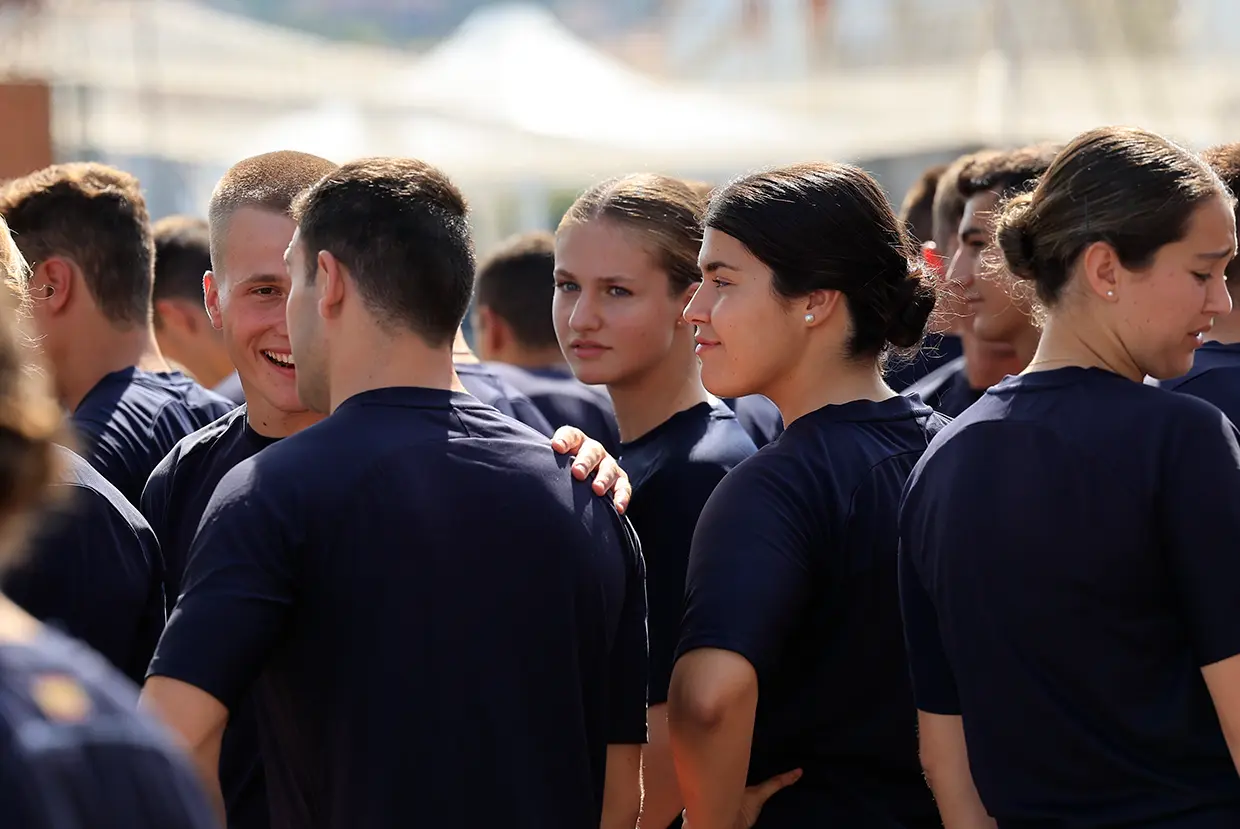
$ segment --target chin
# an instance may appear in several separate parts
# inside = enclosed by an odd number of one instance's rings
[[[758,393],[752,386],[735,377],[727,377],[724,372],[711,371],[703,364],[701,372],[702,384],[709,393],[719,398],[736,398]]]
[[[616,373],[609,370],[604,370],[600,367],[595,365],[583,365],[569,360],[569,366],[575,378],[580,382],[587,385],[608,385],[616,380]]]

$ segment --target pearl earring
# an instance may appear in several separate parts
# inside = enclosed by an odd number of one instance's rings
[[[1113,298],[1114,296],[1114,291],[1112,290],[1107,290],[1105,295],[1109,298]]]
[[[804,318],[806,323],[812,323],[815,318],[813,314],[806,314]]]

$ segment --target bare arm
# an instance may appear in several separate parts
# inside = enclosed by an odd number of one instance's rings
[[[944,823],[945,829],[993,829],[996,825],[983,806],[974,784],[969,763],[961,716],[934,714],[918,711],[921,761]]]
[[[1240,773],[1240,654],[1206,666],[1201,670],[1218,716],[1227,745],[1235,766]]]
[[[666,829],[683,809],[684,804],[680,794],[673,762],[668,723],[667,704],[657,704],[648,709],[648,743],[642,748],[641,763],[642,794],[641,815],[638,825],[640,829]]]
[[[603,811],[600,829],[633,829],[637,824],[641,807],[641,785],[640,781],[641,745],[608,745]]]
[[[187,683],[165,677],[153,676],[147,680],[140,698],[139,706],[167,726],[188,753],[198,773],[207,795],[223,823],[225,819],[225,806],[218,773],[222,738],[228,719],[228,709],[209,694]]]
[[[668,718],[671,746],[677,775],[686,806],[686,815],[696,829],[732,829],[741,809],[746,784],[758,694],[757,675],[750,663],[735,652],[703,647],[685,654],[676,662],[669,693]]]

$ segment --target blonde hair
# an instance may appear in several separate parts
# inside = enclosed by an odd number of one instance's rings
[[[0,218],[0,337],[0,565],[8,563],[21,547],[31,515],[51,500],[53,483],[62,472],[62,459],[56,444],[66,440],[66,428],[61,410],[50,391],[45,374],[32,368],[34,354],[22,323],[29,317],[29,269],[4,220]]]

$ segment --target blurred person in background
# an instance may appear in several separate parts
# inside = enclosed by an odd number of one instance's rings
[[[907,389],[944,413],[955,417],[983,396],[986,389],[1010,375],[1019,374],[1029,362],[1041,336],[1031,294],[1004,272],[993,237],[996,210],[1006,199],[1033,188],[1059,149],[1051,145],[1037,145],[1013,150],[983,152],[969,156],[953,168],[955,186],[962,208],[950,272],[952,300],[964,306],[958,320],[965,349],[964,364],[955,368],[944,367],[944,374],[932,374]],[[958,309],[948,306],[948,313],[956,314]]]
[[[945,420],[917,400],[894,393],[881,377],[884,353],[920,344],[936,301],[931,277],[923,275],[917,251],[878,183],[864,171],[847,165],[805,164],[750,174],[716,192],[707,211],[700,263],[704,279],[684,313],[695,324],[704,386],[715,394],[763,394],[777,404],[787,425],[779,440],[735,467],[711,494],[693,536],[681,632],[669,695],[669,723],[676,768],[691,829],[833,826],[855,829],[939,826],[938,815],[918,763],[915,712],[902,633],[896,583],[898,503],[907,474]]]
[[[1233,312],[1215,317],[1212,328],[1205,336],[1205,343],[1197,350],[1192,369],[1183,376],[1162,381],[1158,384],[1163,388],[1200,397],[1221,409],[1234,424],[1240,422],[1240,310],[1236,309],[1237,291],[1240,291],[1240,262],[1233,258],[1226,271],[1228,291],[1233,301]],[[1203,153],[1203,158],[1217,173],[1233,194],[1240,192],[1240,142],[1211,148]]]
[[[938,164],[926,169],[906,194],[901,204],[898,216],[912,239],[921,249],[922,257],[940,276],[945,267],[934,236],[933,207],[938,187],[944,183],[942,177],[949,165]],[[928,374],[960,357],[962,353],[960,340],[949,327],[942,331],[931,331],[913,357],[894,362],[884,373],[885,380],[892,389],[899,392]]]
[[[904,394],[915,394],[937,411],[954,417],[980,398],[985,389],[1005,376],[1008,363],[1016,354],[1010,345],[979,341],[972,331],[972,311],[964,299],[964,293],[956,278],[956,259],[959,249],[959,231],[966,200],[958,186],[959,174],[967,165],[996,151],[985,150],[960,157],[949,165],[940,178],[940,186],[936,187],[932,206],[934,255],[942,279],[936,311],[937,325],[959,339],[963,355],[941,365],[905,389]]]
[[[742,426],[758,448],[762,447],[772,442],[782,433],[783,423],[778,408],[768,399],[760,395],[746,395],[741,397],[720,397],[722,401],[735,412]],[[709,199],[715,188],[711,183],[699,181],[688,181],[687,183],[705,204]]]
[[[900,516],[900,589],[919,716],[922,760],[947,827],[1140,827],[1144,829],[1223,829],[1240,825],[1240,562],[1234,546],[1240,534],[1240,433],[1215,406],[1143,384],[1145,376],[1168,379],[1188,372],[1212,320],[1232,309],[1223,275],[1236,250],[1234,203],[1225,185],[1198,156],[1155,134],[1129,128],[1103,128],[1078,136],[1055,158],[1034,191],[1012,197],[993,221],[1006,273],[1033,286],[1046,315],[1034,358],[1019,376],[1008,376],[937,436],[910,478]]]
[[[619,460],[631,477],[635,494],[628,514],[639,537],[646,566],[650,671],[648,697],[649,742],[642,751],[643,802],[640,826],[644,829],[664,829],[677,820],[684,805],[677,786],[667,731],[667,694],[681,618],[689,553],[698,516],[714,488],[729,470],[757,450],[733,412],[703,388],[690,325],[682,314],[702,278],[696,261],[701,244],[702,198],[680,180],[644,173],[605,181],[584,192],[565,213],[556,232],[554,255],[554,329],[574,374],[586,384],[605,384],[612,398],[622,438]]]
[[[274,827],[381,827],[423,823],[553,827],[633,826],[640,801],[637,752],[645,733],[645,612],[641,558],[630,529],[607,502],[563,472],[568,459],[557,457],[540,435],[457,389],[452,346],[472,293],[475,265],[463,198],[437,169],[410,159],[365,159],[332,171],[294,204],[298,227],[288,251],[288,331],[299,398],[327,418],[240,463],[219,483],[193,544],[184,589],[153,661],[143,698],[182,736],[218,797],[219,739],[234,704],[256,682]]]
[[[153,246],[146,206],[137,180],[127,173],[92,162],[52,166],[11,182],[0,191],[0,209],[31,268],[32,315],[41,348],[51,367],[58,400],[71,413],[83,456],[135,506],[150,472],[179,439],[234,409],[236,405],[170,369],[157,344],[152,317]]]
[[[209,225],[207,221],[187,216],[169,216],[155,223],[152,230],[155,249],[155,271],[153,301],[156,336],[161,350],[168,360],[182,366],[198,383],[239,404],[244,402],[244,394],[220,332],[215,328],[205,308],[203,282],[205,274],[211,270]]]
[[[612,454],[619,451],[619,433],[610,399],[604,387],[584,385],[574,377],[557,342],[550,301],[554,295],[555,236],[544,231],[518,235],[505,241],[479,266],[473,315],[473,328],[479,354],[486,368],[529,397],[554,428],[570,424],[601,440]]]
[[[91,646],[134,682],[141,683],[164,624],[161,557],[155,534],[133,505],[81,457],[63,446],[57,448],[59,473],[53,483],[57,496],[33,525],[25,545],[27,553],[9,564],[2,576],[4,594],[36,618],[57,627]],[[28,309],[26,291],[29,269],[0,218],[0,292],[21,291],[23,315]],[[3,313],[11,316],[12,310],[6,305]]]
[[[5,597],[0,595],[0,760],[0,811],[4,826],[13,829],[73,829],[77,827],[114,826],[135,829],[214,829],[216,824],[189,763],[161,730],[135,712],[136,689],[94,653],[36,621]],[[38,509],[55,503],[65,492],[56,492],[55,482],[72,482],[85,464],[58,444],[72,439],[44,375],[30,366],[36,356],[28,348],[19,321],[27,313],[26,267],[4,221],[0,219],[0,432],[0,493],[0,566],[9,567],[21,556],[26,531]],[[81,584],[64,586],[82,598],[105,568],[89,568],[76,576]],[[109,485],[96,479],[104,492]]]
[[[283,257],[297,228],[291,212],[294,198],[337,168],[336,163],[306,153],[279,151],[244,159],[228,170],[214,189],[208,208],[212,267],[205,279],[207,310],[235,365],[248,402],[222,419],[183,439],[155,468],[142,495],[141,508],[160,539],[165,563],[164,592],[170,614],[181,591],[184,570],[194,536],[216,486],[233,467],[269,446],[323,419],[304,405],[298,396],[285,310],[291,282]],[[231,829],[260,829],[269,823],[266,790],[252,699],[248,694],[232,710],[222,747],[219,774]],[[598,466],[596,484],[603,492],[617,482],[618,497],[628,498],[628,485],[601,447],[572,430],[565,430],[556,444],[557,451],[577,451],[580,479]]]

